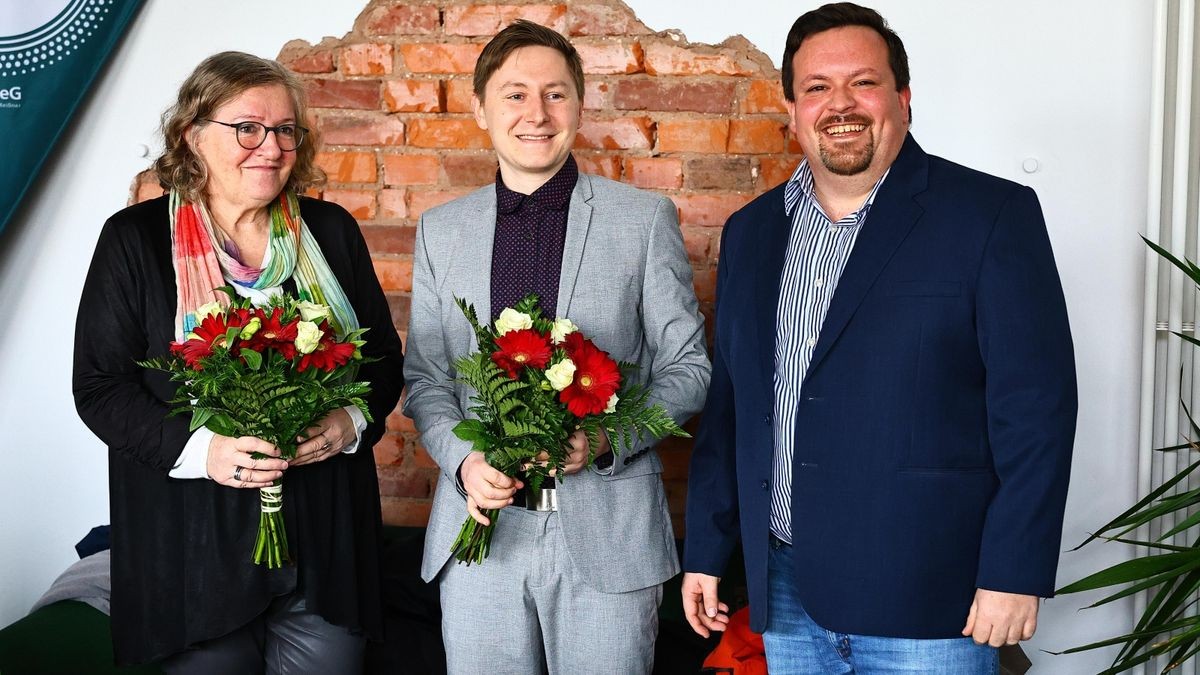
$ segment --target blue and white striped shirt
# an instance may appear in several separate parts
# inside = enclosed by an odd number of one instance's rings
[[[796,418],[801,386],[817,343],[821,328],[844,267],[872,203],[887,174],[881,177],[858,210],[833,223],[824,212],[814,194],[812,172],[805,158],[784,187],[785,213],[791,217],[792,225],[781,279],[777,313],[774,384],[774,455],[772,481],[770,531],[780,539],[791,544],[791,489]]]

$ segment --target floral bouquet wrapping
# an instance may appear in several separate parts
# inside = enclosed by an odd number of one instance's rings
[[[660,405],[646,405],[651,390],[635,383],[626,387],[623,372],[636,366],[616,362],[582,335],[569,319],[543,319],[536,295],[528,295],[512,308],[504,308],[494,325],[480,325],[473,306],[456,297],[456,301],[474,330],[479,350],[454,362],[458,380],[475,388],[471,410],[478,418],[462,420],[454,429],[456,436],[473,444],[473,449],[484,453],[488,464],[510,477],[524,470],[530,486],[538,490],[552,470],[560,477],[571,449],[567,438],[577,430],[583,430],[589,442],[588,466],[592,461],[602,433],[609,435],[615,453],[619,439],[627,448],[646,434],[653,436],[688,436]],[[451,550],[459,562],[480,564],[486,558],[499,510],[482,510],[491,523],[485,527],[468,516]],[[537,461],[543,450],[549,456],[546,462]]]
[[[293,459],[304,430],[329,412],[352,404],[371,420],[365,397],[371,391],[367,382],[353,381],[359,363],[365,362],[361,353],[363,329],[355,330],[339,339],[332,328],[330,307],[285,296],[275,296],[269,305],[260,309],[234,295],[230,287],[220,289],[235,300],[223,310],[215,301],[197,310],[198,326],[180,342],[171,342],[169,356],[138,362],[140,366],[169,372],[171,380],[180,382],[170,415],[191,413],[190,431],[204,427],[228,437],[255,436],[278,446],[283,459]],[[261,508],[259,529],[253,553],[253,562],[275,568],[291,561],[282,511],[283,483],[278,479],[273,486],[260,489]]]

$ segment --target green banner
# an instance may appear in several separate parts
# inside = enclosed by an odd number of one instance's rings
[[[143,0],[0,0],[0,138],[5,147],[0,164],[0,232],[6,226],[64,131]]]

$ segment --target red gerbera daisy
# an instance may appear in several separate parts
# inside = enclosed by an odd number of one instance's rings
[[[274,349],[282,354],[285,359],[292,360],[296,353],[294,342],[296,338],[298,320],[294,320],[286,324],[282,323],[283,308],[276,307],[269,316],[260,311],[259,316],[262,322],[260,329],[245,343],[246,347],[262,353],[265,349]]]
[[[560,399],[572,414],[580,418],[601,413],[606,409],[609,399],[618,391],[621,379],[619,365],[604,352],[595,347],[589,340],[576,340],[568,352],[576,367],[573,382],[560,393]]]
[[[511,379],[517,379],[519,369],[526,366],[544,368],[548,363],[552,354],[552,347],[548,337],[532,329],[510,330],[496,339],[497,351],[492,353],[491,358],[496,365],[505,370]]]
[[[297,368],[297,372],[304,372],[307,368],[312,367],[328,372],[347,363],[354,355],[356,348],[352,342],[337,342],[332,330],[327,321],[322,321],[318,327],[322,332],[322,336],[315,349],[311,352],[302,356]]]
[[[171,343],[170,351],[181,356],[189,366],[196,370],[201,370],[200,360],[212,354],[215,347],[223,346],[228,329],[243,326],[250,313],[248,309],[238,309],[229,314],[219,313],[206,315],[190,334],[194,336],[181,343]]]

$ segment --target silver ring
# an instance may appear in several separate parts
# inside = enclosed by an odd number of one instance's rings
[[[322,445],[321,450],[329,450],[331,446],[331,444],[328,440]]]
[[[235,468],[232,478],[236,481],[242,481],[241,474],[243,467],[239,466]]]

